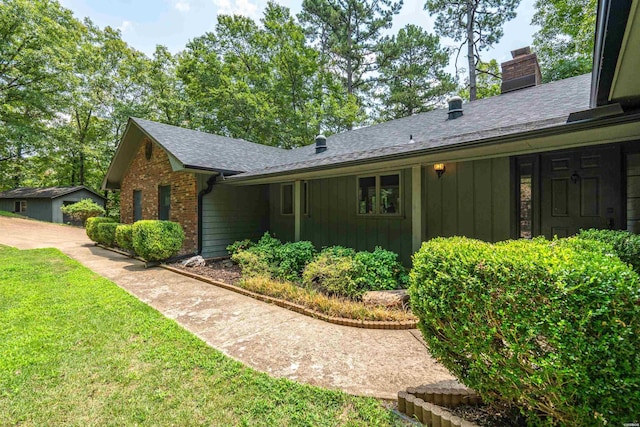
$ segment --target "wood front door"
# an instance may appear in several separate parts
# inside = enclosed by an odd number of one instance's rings
[[[622,227],[621,180],[621,172],[622,168],[620,151],[618,147],[588,148],[557,153],[540,154],[540,174],[541,178],[540,199],[540,233],[548,238],[555,236],[565,237],[575,234],[581,229],[595,228],[604,229],[618,229]]]

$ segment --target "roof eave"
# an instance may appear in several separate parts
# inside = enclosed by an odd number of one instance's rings
[[[472,148],[503,144],[528,139],[550,137],[598,128],[636,122],[640,121],[640,112],[620,116],[599,118],[592,120],[583,120],[549,127],[542,129],[533,130],[469,141],[453,145],[430,147],[399,153],[388,154],[364,159],[350,160],[324,165],[306,167],[257,175],[250,175],[245,177],[241,174],[227,179],[225,183],[234,184],[257,184],[262,183],[266,180],[288,177],[299,174],[322,171],[354,166],[369,165],[396,160],[401,160],[462,150]]]

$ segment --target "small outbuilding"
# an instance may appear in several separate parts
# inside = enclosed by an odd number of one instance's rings
[[[96,203],[104,207],[106,199],[102,196],[94,191],[84,186],[72,186],[66,187],[27,188],[23,187],[5,191],[0,193],[0,210],[12,212],[31,218],[39,220],[57,223],[69,223],[74,222],[61,212],[61,207],[78,202],[83,199],[91,199]]]

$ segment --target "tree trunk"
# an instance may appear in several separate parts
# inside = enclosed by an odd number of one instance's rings
[[[473,31],[474,25],[474,10],[473,0],[469,0],[467,4],[467,54],[469,78],[469,95],[470,101],[476,100],[477,90],[475,60],[474,49],[474,35]]]

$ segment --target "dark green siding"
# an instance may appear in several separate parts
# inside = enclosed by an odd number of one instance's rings
[[[26,200],[27,204],[27,212],[22,212],[19,214],[30,218],[48,222],[52,222],[52,199],[3,199],[0,203],[0,210],[13,212],[14,208],[14,203],[17,201]]]
[[[510,211],[515,208],[510,188],[510,160],[506,157],[501,158],[454,163],[446,163],[446,173],[439,179],[431,167],[423,168],[423,213],[426,219],[424,223],[423,236],[427,239],[442,236],[447,237],[457,235],[492,241],[505,240],[511,238]]]
[[[268,187],[264,186],[240,187],[234,187],[221,184],[216,184],[211,192],[203,198],[203,243],[202,254],[206,257],[216,257],[228,255],[225,247],[237,240],[248,239],[257,240],[263,233],[269,229],[269,210]]]
[[[640,153],[627,154],[627,168],[626,172],[627,178],[627,230],[636,233],[640,233]]]
[[[373,250],[377,245],[398,253],[406,264],[410,263],[411,249],[411,170],[401,170],[402,211],[400,216],[371,216],[357,215],[357,176],[350,176],[313,180],[309,181],[309,215],[301,217],[301,239],[311,241],[318,248],[334,245],[341,245],[361,250]],[[283,241],[292,241],[294,237],[294,217],[280,215],[280,184],[272,184],[270,188],[271,204],[271,231]]]

